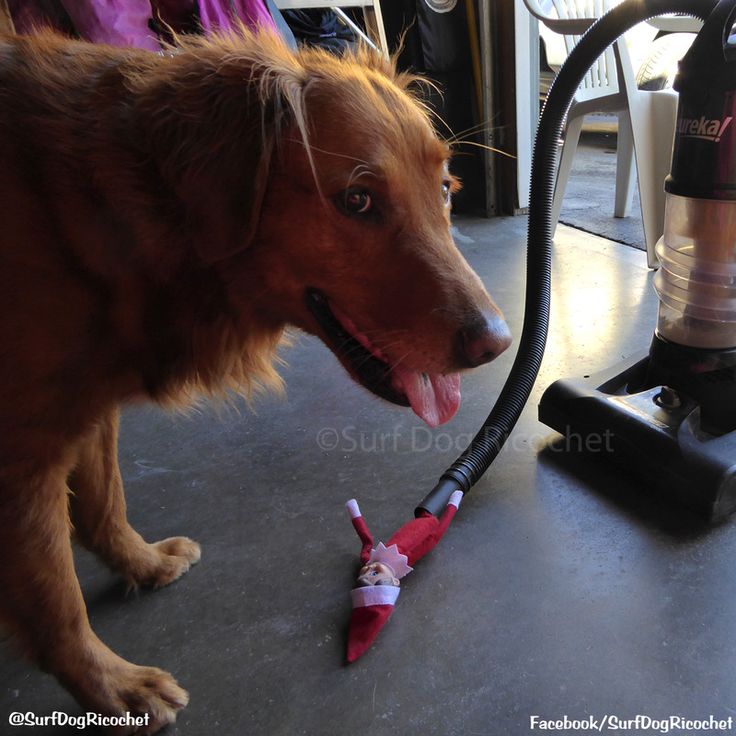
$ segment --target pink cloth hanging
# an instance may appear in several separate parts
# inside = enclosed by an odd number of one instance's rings
[[[226,30],[232,28],[235,20],[240,20],[246,27],[254,29],[259,27],[274,30],[276,26],[263,0],[199,0],[199,16],[204,30],[209,32],[218,29]]]
[[[61,0],[62,11],[56,0],[9,0],[10,8],[18,33],[31,33],[39,27],[50,27],[65,31],[64,21],[68,22],[65,15],[70,19],[79,35],[88,41],[119,46],[132,46],[158,51],[160,44],[155,32],[148,26],[154,13],[176,30],[184,26],[186,15],[193,16],[198,6],[201,25],[206,32],[232,29],[238,20],[249,28],[265,28],[275,30],[276,26],[263,0],[157,0]]]
[[[160,44],[156,35],[148,26],[152,13],[150,0],[86,0],[82,2],[78,0],[62,0],[63,5],[80,36],[89,41],[117,46],[133,46],[156,51],[160,50]]]

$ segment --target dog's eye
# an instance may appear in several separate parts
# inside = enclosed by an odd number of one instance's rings
[[[449,204],[451,197],[451,184],[450,180],[444,180],[441,187],[442,195],[443,199],[446,204]]]
[[[372,199],[370,194],[366,190],[355,188],[350,188],[343,193],[342,200],[342,206],[345,211],[350,214],[366,214],[371,211],[372,205]]]

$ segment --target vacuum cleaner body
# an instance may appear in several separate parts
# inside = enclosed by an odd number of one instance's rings
[[[539,419],[567,437],[567,447],[596,448],[607,457],[639,472],[652,487],[717,521],[736,510],[736,46],[730,34],[736,14],[736,0],[720,0],[680,64],[675,89],[680,93],[671,172],[665,183],[666,196],[665,231],[656,248],[661,266],[654,279],[659,302],[657,325],[649,354],[605,372],[583,378],[559,380],[546,390],[539,405]]]

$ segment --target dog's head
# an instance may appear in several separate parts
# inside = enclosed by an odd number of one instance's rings
[[[235,304],[257,301],[261,318],[277,323],[291,323],[322,338],[353,377],[380,397],[409,406],[432,427],[452,418],[460,402],[459,371],[486,363],[507,348],[511,339],[501,312],[455,246],[450,231],[451,194],[458,185],[448,170],[449,148],[435,134],[426,111],[410,90],[413,78],[399,73],[384,57],[364,51],[341,59],[320,51],[306,49],[292,55],[276,42],[250,39],[261,51],[250,77],[258,79],[267,123],[261,136],[252,134],[251,147],[259,156],[243,167],[258,180],[256,191],[247,188],[250,204],[242,238],[231,238],[224,250],[215,241],[205,245],[211,258],[226,261],[231,299]],[[239,165],[234,151],[227,168]]]

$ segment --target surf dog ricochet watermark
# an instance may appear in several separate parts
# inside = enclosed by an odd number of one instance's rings
[[[620,717],[610,713],[599,717],[589,716],[582,718],[571,718],[567,715],[555,718],[543,718],[535,714],[529,717],[529,730],[534,731],[570,733],[574,732],[625,733],[695,734],[725,732],[733,731],[734,717],[717,718],[713,715],[703,718],[689,718],[679,715],[671,715],[659,718],[640,714],[633,717]]]
[[[324,427],[315,434],[316,443],[322,451],[348,453],[412,453],[435,452],[463,452],[474,438],[474,433],[454,433],[430,430],[421,426],[397,426],[384,431],[364,431],[353,425],[341,427]],[[550,452],[612,453],[614,434],[609,430],[598,434],[590,433],[583,436],[569,429],[563,436],[553,435],[548,431],[532,434],[516,431],[503,443],[504,438],[499,437],[494,439],[503,445],[503,451],[527,451],[530,446],[535,450],[545,449]]]
[[[73,715],[59,711],[43,715],[32,712],[14,712],[10,713],[8,720],[10,726],[27,727],[64,727],[82,730],[89,728],[96,728],[143,727],[149,724],[150,714],[134,714],[127,712],[120,715],[106,715],[88,712],[83,714]]]

